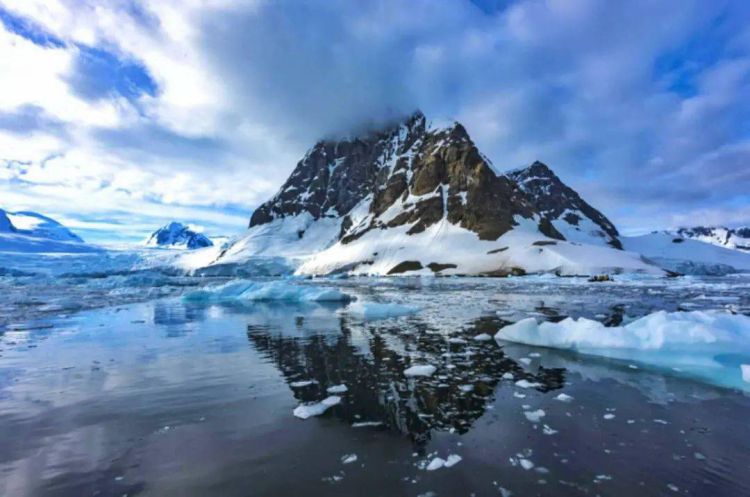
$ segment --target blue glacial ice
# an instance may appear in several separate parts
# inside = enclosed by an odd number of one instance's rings
[[[365,301],[356,301],[347,306],[342,312],[350,316],[365,320],[375,320],[410,315],[419,312],[420,308],[417,306],[392,303],[381,303]]]
[[[534,318],[527,318],[501,329],[495,336],[497,340],[573,351],[583,354],[639,363],[722,386],[750,391],[747,375],[743,375],[750,364],[750,317],[721,311],[666,312],[660,310],[622,326],[606,327],[600,322],[584,318],[568,318],[557,323],[547,322],[540,323]]]
[[[329,287],[298,284],[286,280],[262,282],[247,280],[237,280],[219,286],[206,288],[186,293],[183,297],[184,301],[202,302],[250,301],[263,302],[286,302],[290,303],[319,302],[347,302],[353,300],[352,296],[334,288]]]

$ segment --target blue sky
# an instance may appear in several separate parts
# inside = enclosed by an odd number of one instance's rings
[[[633,0],[625,3],[590,0],[415,0],[406,8],[403,1],[179,0],[0,0],[0,207],[10,210],[36,210],[57,218],[91,241],[136,241],[172,219],[200,225],[210,235],[236,234],[245,229],[252,209],[274,193],[309,146],[322,136],[335,136],[420,108],[428,117],[459,119],[499,171],[542,160],[627,233],[694,224],[750,224],[750,3],[739,0]]]

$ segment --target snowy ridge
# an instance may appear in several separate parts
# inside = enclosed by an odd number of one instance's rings
[[[52,252],[75,253],[98,251],[100,249],[84,243],[82,239],[60,223],[49,217],[33,212],[25,211],[12,213],[0,209],[0,251],[7,252]]]
[[[701,227],[683,228],[677,229],[673,234],[678,237],[699,241],[731,249],[734,249],[750,253],[750,227],[729,228],[723,227]]]

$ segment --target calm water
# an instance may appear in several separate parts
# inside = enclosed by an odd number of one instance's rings
[[[432,280],[425,282],[406,280],[347,280],[327,282],[365,299],[416,303],[423,310],[414,316],[365,322],[342,315],[337,305],[197,305],[171,298],[57,316],[49,314],[29,323],[16,319],[0,330],[0,496],[174,496],[381,495],[386,496],[531,495],[661,495],[732,496],[750,495],[750,401],[745,395],[622,364],[553,351],[471,340],[480,333],[494,334],[504,323],[531,315],[547,319],[584,315],[615,324],[626,315],[641,315],[655,309],[732,308],[747,311],[747,280],[689,280],[601,286],[574,280]],[[346,384],[341,403],[320,416],[302,420],[291,414],[298,405],[327,398],[327,387]],[[429,378],[407,378],[403,369],[418,363],[435,364],[439,370]],[[461,456],[457,465],[432,471],[424,469],[433,457]],[[522,378],[538,386],[525,389],[514,384]],[[573,398],[568,403],[555,399],[561,392]],[[544,417],[526,416],[541,409]]]

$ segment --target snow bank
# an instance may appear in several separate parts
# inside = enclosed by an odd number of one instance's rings
[[[215,287],[202,289],[187,293],[182,298],[187,301],[204,302],[216,302],[236,300],[245,301],[263,301],[302,302],[346,302],[353,300],[351,296],[333,288],[296,284],[286,281],[258,282],[246,280],[239,280]]]
[[[418,312],[421,308],[414,306],[390,303],[380,303],[361,301],[356,301],[346,307],[343,312],[351,316],[360,318],[364,320],[373,320],[410,315]]]
[[[606,327],[599,322],[583,318],[577,320],[568,318],[558,323],[545,322],[540,324],[533,318],[525,319],[501,329],[496,335],[495,339],[531,345],[571,350],[581,353],[629,361],[636,361],[723,386],[750,390],[750,384],[744,381],[741,366],[750,360],[750,317],[715,311],[670,313],[659,311],[620,327]]]

